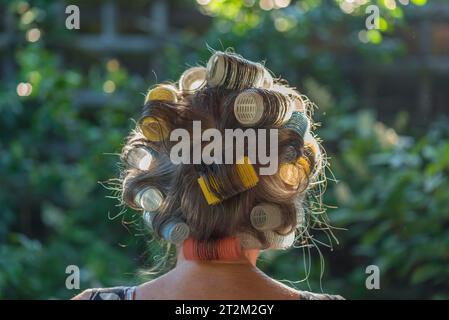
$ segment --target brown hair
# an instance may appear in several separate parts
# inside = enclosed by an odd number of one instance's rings
[[[304,228],[306,218],[304,212],[307,194],[314,188],[319,187],[325,163],[322,156],[324,150],[312,150],[321,147],[311,135],[312,145],[305,148],[305,141],[296,131],[279,125],[275,126],[263,125],[257,128],[278,128],[278,150],[279,167],[284,163],[290,163],[298,168],[301,172],[299,184],[295,186],[288,185],[281,178],[278,172],[272,175],[259,176],[259,184],[248,190],[239,189],[238,180],[231,164],[219,164],[214,166],[215,174],[219,177],[221,192],[235,194],[215,205],[208,205],[198,184],[199,170],[198,165],[190,164],[173,164],[170,160],[169,155],[174,143],[167,138],[155,142],[147,139],[138,126],[131,132],[127,139],[121,155],[125,168],[122,173],[122,201],[130,207],[137,210],[142,210],[135,202],[136,195],[142,188],[151,186],[160,190],[164,198],[152,222],[152,226],[156,235],[162,237],[161,226],[175,218],[185,222],[190,227],[190,238],[212,245],[221,239],[243,233],[251,234],[259,240],[264,246],[268,247],[266,235],[252,226],[250,216],[252,208],[261,203],[277,204],[281,208],[282,222],[275,232],[284,235],[294,232],[298,228]],[[177,90],[176,101],[151,100],[147,98],[143,107],[141,119],[151,116],[155,117],[161,126],[165,126],[170,129],[182,128],[191,133],[193,121],[201,121],[202,131],[213,127],[223,133],[226,128],[242,128],[232,112],[234,102],[241,89],[229,89],[222,87],[212,87],[205,85],[193,92]],[[142,146],[152,149],[156,155],[147,171],[128,166],[125,158],[131,149]],[[284,80],[275,80],[273,89],[299,101],[297,108],[305,112],[311,123],[312,104],[292,88],[286,86]],[[310,170],[306,170],[304,166],[294,160],[300,156],[307,160]],[[256,162],[252,164],[257,171],[261,164]]]

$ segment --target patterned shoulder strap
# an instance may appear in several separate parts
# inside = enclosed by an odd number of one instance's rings
[[[133,300],[135,299],[135,295],[136,287],[115,287],[111,288],[93,289],[89,300]]]

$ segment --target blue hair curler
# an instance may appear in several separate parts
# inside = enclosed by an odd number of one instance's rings
[[[289,129],[293,130],[296,132],[304,139],[305,136],[309,129],[309,121],[305,113],[303,112],[298,111],[294,111],[292,114],[291,118],[289,120],[283,127]]]
[[[162,232],[161,232],[164,239],[169,242],[176,245],[180,245],[184,240],[188,238],[190,231],[190,229],[187,224],[181,221],[168,221],[162,228]]]

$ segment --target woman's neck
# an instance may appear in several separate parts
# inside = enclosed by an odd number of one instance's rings
[[[293,290],[271,279],[255,266],[258,252],[246,252],[239,260],[225,261],[198,261],[185,259],[182,254],[182,250],[178,250],[178,257],[176,267],[164,275],[154,280],[140,286],[137,291],[137,299],[144,299],[262,299],[288,299],[298,295]]]
[[[211,265],[216,267],[222,265],[226,266],[233,265],[250,265],[254,267],[256,266],[257,259],[260,252],[260,250],[256,249],[247,250],[243,250],[241,255],[239,259],[227,260],[222,260],[200,261],[196,261],[188,260],[183,256],[183,251],[179,248],[178,250],[176,267],[186,266],[188,265],[192,266],[192,265],[200,267],[202,266]]]

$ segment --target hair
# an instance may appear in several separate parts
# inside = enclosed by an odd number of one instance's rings
[[[263,65],[251,62],[229,52],[216,52],[213,57],[223,59],[224,79],[217,79],[216,74],[220,66],[211,67],[209,62],[207,69],[199,67],[192,68],[203,77],[195,89],[190,89],[185,72],[178,83],[159,85],[155,88],[165,88],[166,92],[158,95],[150,91],[145,100],[140,119],[127,138],[121,154],[123,169],[121,173],[121,201],[132,209],[143,211],[142,207],[135,200],[141,190],[148,187],[158,188],[163,197],[159,207],[152,218],[151,227],[157,237],[164,239],[163,228],[169,221],[183,221],[190,229],[189,240],[202,244],[191,248],[208,248],[207,257],[216,257],[220,254],[210,254],[219,242],[241,234],[248,234],[258,240],[262,249],[273,247],[265,232],[254,228],[251,222],[251,210],[259,204],[268,203],[276,205],[280,210],[281,222],[273,231],[276,235],[287,236],[295,232],[302,244],[308,235],[307,229],[320,215],[313,215],[311,206],[318,206],[319,213],[323,213],[321,197],[325,183],[324,170],[326,163],[323,149],[313,131],[313,105],[306,97],[287,85],[285,80],[273,78]],[[259,175],[257,184],[250,188],[243,187],[233,164],[175,164],[170,161],[170,151],[174,144],[163,132],[181,128],[189,131],[192,146],[192,121],[201,121],[201,130],[217,129],[224,135],[224,129],[244,128],[234,114],[234,105],[237,95],[248,89],[254,89],[262,95],[265,105],[270,102],[275,113],[277,100],[283,103],[288,99],[294,104],[295,111],[304,113],[310,125],[310,133],[305,137],[293,127],[279,121],[260,121],[255,128],[278,129],[278,150],[279,168],[284,164],[288,164],[299,170],[298,184],[287,184],[278,170],[274,175]],[[131,150],[141,147],[151,150],[153,157],[150,166],[144,169],[130,166],[127,159]],[[220,200],[217,204],[209,205],[197,181],[201,177],[209,177],[213,173],[217,184],[208,181],[207,185]],[[160,137],[153,140],[143,129],[145,119],[153,119]],[[262,165],[256,161],[251,163],[256,172]],[[274,119],[273,114],[265,115],[263,119]],[[269,141],[257,141],[267,144],[265,150],[269,150]],[[261,71],[265,81],[257,75]],[[207,144],[202,141],[202,148]],[[209,80],[215,75],[214,81]]]

